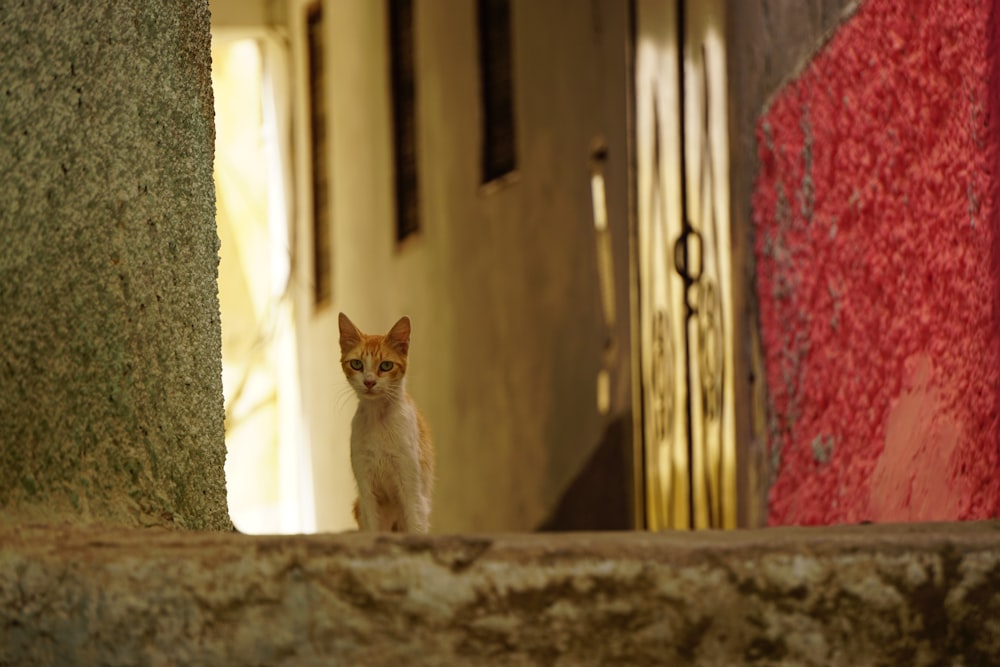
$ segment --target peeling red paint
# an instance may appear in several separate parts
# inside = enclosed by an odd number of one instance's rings
[[[954,520],[959,517],[968,491],[962,481],[961,471],[956,469],[955,448],[962,436],[961,427],[943,401],[940,389],[935,385],[933,365],[928,355],[922,353],[904,361],[902,394],[891,402],[885,429],[884,447],[872,474],[869,497],[871,517],[873,521]]]
[[[757,125],[761,169],[754,196],[758,288],[770,404],[769,433],[775,471],[769,499],[771,524],[823,524],[869,520],[973,519],[996,516],[1000,507],[998,456],[1000,378],[1000,296],[997,255],[1000,229],[995,191],[998,184],[997,12],[992,2],[972,0],[868,0],[840,29],[800,76],[781,90]]]

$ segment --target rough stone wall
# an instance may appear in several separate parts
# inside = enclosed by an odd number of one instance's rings
[[[770,522],[809,524],[860,521],[951,520],[994,517],[1000,509],[997,444],[1000,371],[997,258],[1000,230],[995,193],[998,184],[996,4],[974,0],[937,0],[915,4],[867,0],[800,74],[780,90],[757,126],[761,169],[754,195],[758,284],[771,414],[768,430],[776,478],[770,494]]]
[[[222,529],[231,526],[226,509],[217,268],[212,165],[214,139],[208,6],[204,0],[101,1],[0,2],[0,517]]]
[[[830,667],[864,665],[988,665],[1000,662],[1000,531],[995,523],[955,525],[873,526],[704,533],[525,535],[411,537],[352,534],[303,537],[252,537],[214,533],[25,527],[18,531],[0,526],[0,664],[62,665],[542,665],[789,665]]]
[[[761,526],[767,521],[766,497],[771,475],[767,455],[766,413],[766,392],[760,336],[759,309],[755,292],[756,275],[751,200],[759,165],[755,129],[767,102],[784,83],[800,72],[842,21],[856,9],[859,0],[811,0],[807,2],[789,2],[785,0],[742,0],[727,3],[728,94],[730,102],[731,234],[734,282],[732,295],[737,328],[734,363],[737,397],[735,405],[739,465],[738,470],[739,526]]]

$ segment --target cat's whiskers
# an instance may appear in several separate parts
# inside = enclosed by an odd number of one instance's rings
[[[351,398],[357,397],[357,394],[353,386],[349,382],[341,386],[338,393],[336,404],[337,411],[343,410],[348,404]]]

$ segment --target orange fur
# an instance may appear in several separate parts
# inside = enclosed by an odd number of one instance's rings
[[[401,318],[386,335],[368,335],[360,331],[342,312],[339,317],[342,368],[349,383],[361,399],[352,423],[351,460],[360,496],[354,503],[353,512],[360,529],[426,532],[428,528],[433,478],[434,451],[426,421],[405,388],[411,322],[405,317]]]

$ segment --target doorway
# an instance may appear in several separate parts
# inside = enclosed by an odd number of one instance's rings
[[[723,1],[637,0],[635,7],[634,112],[635,216],[633,262],[633,321],[639,323],[635,359],[635,417],[638,505],[644,511],[638,522],[649,529],[736,528],[736,476],[730,238],[729,233],[728,142],[726,89],[725,8]]]

